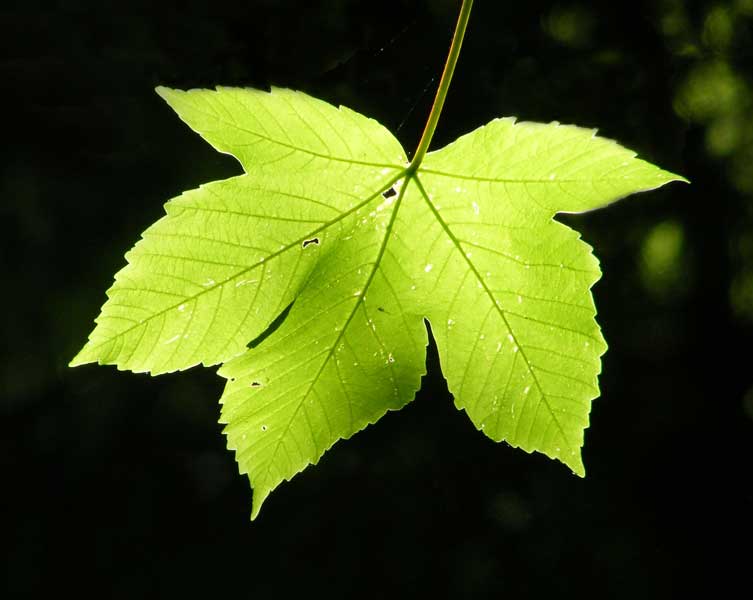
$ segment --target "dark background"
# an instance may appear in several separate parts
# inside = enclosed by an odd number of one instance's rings
[[[67,591],[107,598],[174,597],[269,597],[384,598],[389,596],[675,598],[691,590],[720,590],[750,570],[753,432],[753,1],[478,2],[433,147],[438,147],[498,116],[595,126],[646,158],[693,181],[633,197],[603,211],[562,219],[579,229],[601,259],[604,276],[594,289],[601,326],[610,345],[583,452],[588,476],[582,481],[557,462],[489,442],[453,405],[432,353],[424,386],[413,404],[329,451],[320,462],[274,492],[256,522],[249,523],[251,489],[238,472],[217,423],[222,380],[207,368],[152,379],[106,367],[66,368],[83,343],[125,252],[163,211],[162,203],[186,189],[240,172],[236,161],[217,153],[186,128],[152,90],[158,83],[182,88],[238,85],[294,87],[376,117],[410,149],[416,146],[445,57],[459,3],[452,1],[215,2],[174,3],[25,2],[1,7],[2,124],[0,410],[0,597],[31,597]]]

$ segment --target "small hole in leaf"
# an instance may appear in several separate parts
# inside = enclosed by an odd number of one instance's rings
[[[314,244],[315,245],[319,245],[320,241],[318,237],[313,237],[315,238],[308,239],[303,241],[302,245],[303,249],[310,245]]]
[[[382,195],[383,197],[388,198],[395,196],[397,192],[393,186],[383,192]]]
[[[258,382],[255,381],[250,384],[251,389],[252,388],[256,388],[261,387],[262,384]]]

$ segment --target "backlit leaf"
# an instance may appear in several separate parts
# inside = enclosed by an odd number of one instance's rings
[[[153,374],[224,362],[219,373],[228,380],[221,402],[228,443],[254,488],[254,517],[271,490],[320,458],[328,448],[413,399],[423,375],[428,321],[438,346],[441,368],[457,404],[488,437],[560,460],[581,476],[585,473],[580,454],[592,399],[597,396],[600,358],[606,348],[597,323],[590,289],[600,276],[598,262],[576,232],[553,219],[556,213],[596,209],[627,195],[683,179],[636,158],[634,153],[583,128],[499,119],[428,155],[416,171],[411,170],[403,148],[383,126],[359,114],[283,88],[264,91],[230,88],[186,91],[157,90],[186,123],[216,148],[239,159],[245,174],[189,191],[167,203],[166,216],[150,227],[126,257],[129,263],[117,274],[90,340],[71,364],[95,362]],[[280,326],[248,348],[288,308]]]

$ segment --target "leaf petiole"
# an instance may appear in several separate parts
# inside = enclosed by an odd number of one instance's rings
[[[412,175],[418,168],[426,155],[437,125],[448,91],[459,55],[473,4],[473,0],[463,0],[448,56],[445,65],[430,113],[419,143],[407,171],[408,176]]]

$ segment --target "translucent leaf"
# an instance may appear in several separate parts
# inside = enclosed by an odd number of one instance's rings
[[[563,461],[577,474],[585,474],[580,454],[592,398],[597,397],[600,358],[607,347],[598,328],[590,287],[601,277],[597,261],[576,232],[552,219],[557,212],[582,212],[682,178],[652,166],[617,144],[578,127],[497,120],[428,155],[417,170],[410,170],[403,150],[391,134],[372,119],[289,90],[273,89],[271,93],[230,88],[184,92],[158,89],[181,118],[219,150],[237,157],[246,174],[205,185],[167,203],[167,215],[147,230],[127,256],[128,265],[118,273],[89,341],[72,364],[97,361],[128,369],[156,373],[225,362],[219,373],[229,380],[221,400],[229,445],[254,488],[254,518],[271,490],[320,458],[329,447],[412,400],[424,374],[427,320],[437,341],[442,369],[457,404],[488,437]],[[283,315],[278,328],[269,325]]]

